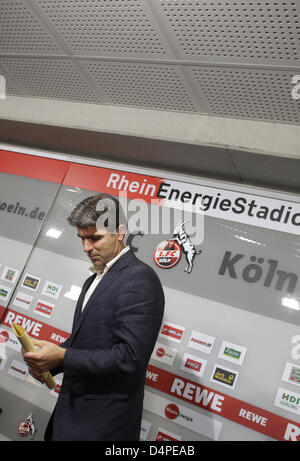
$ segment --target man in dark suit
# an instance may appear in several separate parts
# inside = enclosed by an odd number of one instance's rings
[[[82,239],[83,248],[93,263],[94,274],[86,280],[77,303],[70,338],[60,346],[44,341],[34,341],[41,349],[35,353],[22,353],[32,375],[42,381],[41,372],[49,370],[54,375],[60,372],[65,373],[57,404],[51,417],[45,435],[45,440],[101,440],[120,441],[139,440],[146,370],[162,321],[164,305],[164,296],[161,284],[155,272],[149,266],[137,259],[132,250],[124,245],[125,227],[122,223],[118,200],[103,194],[83,200],[73,211],[68,219],[70,224],[77,227],[78,235]]]

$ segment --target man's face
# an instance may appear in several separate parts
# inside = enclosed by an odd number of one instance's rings
[[[94,226],[89,226],[91,227],[78,228],[77,236],[81,238],[84,252],[87,254],[90,259],[96,270],[102,272],[106,264],[116,256],[122,249],[124,247],[122,235],[118,232],[115,234],[111,234],[104,229],[98,229]]]

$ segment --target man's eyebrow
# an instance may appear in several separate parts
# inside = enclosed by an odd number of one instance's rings
[[[99,237],[99,235],[95,234],[86,235],[82,236],[78,234],[77,233],[77,237],[81,238],[85,238],[89,239],[92,238]]]

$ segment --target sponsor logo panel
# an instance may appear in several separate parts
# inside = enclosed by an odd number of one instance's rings
[[[43,300],[38,300],[36,305],[34,309],[34,312],[44,317],[49,318],[50,318],[53,311],[55,307],[56,306],[47,302],[41,301]]]
[[[33,300],[33,296],[32,296],[20,291],[18,291],[13,302],[14,306],[20,307],[24,309],[28,310]]]
[[[1,279],[7,282],[14,283],[16,282],[20,271],[17,270],[6,266],[2,274]]]
[[[275,406],[282,409],[295,414],[300,415],[300,394],[294,392],[290,390],[279,387],[279,388],[276,395],[274,403]]]
[[[26,274],[24,278],[22,283],[22,287],[26,288],[32,291],[36,291],[41,280],[41,279],[35,276],[30,274]]]
[[[219,365],[215,365],[215,367],[211,376],[211,381],[228,388],[234,389],[237,381],[239,372],[236,371]]]
[[[282,376],[282,380],[300,387],[300,366],[287,362]]]
[[[180,367],[180,369],[184,371],[192,374],[199,377],[202,377],[204,373],[207,363],[207,361],[198,357],[192,355],[188,353],[185,353],[182,361]]]
[[[4,285],[0,285],[0,302],[7,302],[9,298],[12,291],[12,289],[7,287]]]
[[[300,424],[296,422],[225,394],[215,391],[214,389],[203,386],[198,383],[153,366],[149,364],[147,372],[146,385],[172,396],[225,418],[275,439],[280,440],[300,440]]]
[[[225,341],[224,340],[219,351],[218,358],[220,358],[239,365],[242,365],[244,360],[247,349],[248,348],[238,345]]]
[[[164,321],[163,325],[159,334],[159,336],[169,339],[169,340],[177,343],[181,343],[185,329],[185,327],[184,327],[170,322]]]
[[[0,342],[1,344],[5,344],[5,346],[18,352],[22,351],[21,350],[21,345],[17,339],[16,338],[12,331],[7,331],[6,329],[0,328]]]
[[[192,332],[191,336],[189,340],[188,347],[189,347],[208,354],[210,353],[213,347],[215,341],[215,337],[210,336],[197,331],[192,331]]]
[[[156,343],[155,347],[152,354],[151,359],[153,359],[159,361],[168,365],[172,366],[176,357],[177,349],[165,345],[160,343]]]
[[[16,360],[14,360],[10,363],[9,367],[8,374],[20,380],[24,381],[26,378],[28,374],[28,370],[27,366],[24,362],[20,362]]]
[[[59,296],[62,289],[62,286],[50,281],[46,281],[42,291],[42,294],[50,297],[54,299],[58,299]]]
[[[173,422],[192,431],[203,435],[213,440],[218,440],[222,427],[222,423],[200,413],[168,400],[167,399],[151,393],[145,390],[144,409]]]

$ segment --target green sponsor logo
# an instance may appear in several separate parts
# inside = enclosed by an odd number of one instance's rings
[[[290,372],[289,381],[300,384],[300,368],[294,367],[292,367]]]
[[[225,355],[234,359],[239,360],[241,355],[241,351],[239,351],[229,347],[225,347],[224,354]]]
[[[5,297],[7,296],[8,292],[6,290],[2,289],[0,289],[0,297],[6,298]]]

